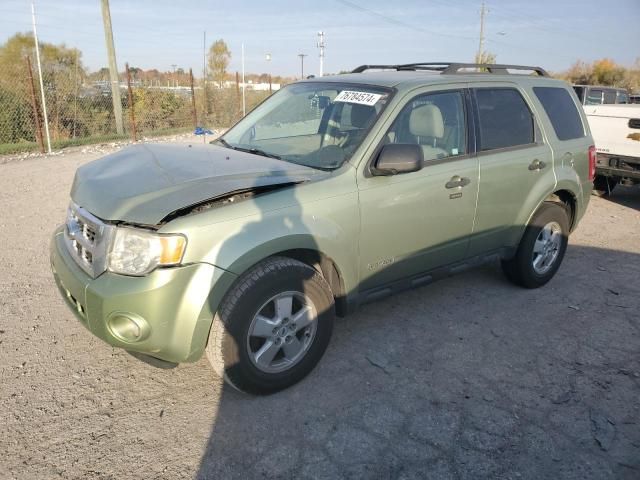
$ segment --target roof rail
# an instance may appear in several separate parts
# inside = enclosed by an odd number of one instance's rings
[[[362,65],[353,70],[352,73],[361,73],[368,70],[379,69],[402,71],[418,71],[422,70],[431,71],[436,71],[445,74],[472,73],[470,72],[460,72],[460,70],[472,68],[485,70],[479,73],[504,74],[510,74],[509,70],[513,70],[534,71],[538,76],[548,77],[549,75],[542,67],[515,65],[496,64],[461,63],[441,62],[421,62],[419,63],[388,65]]]

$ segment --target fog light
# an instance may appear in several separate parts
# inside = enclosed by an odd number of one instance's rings
[[[147,338],[150,332],[150,328],[148,322],[141,317],[135,314],[119,312],[114,312],[109,317],[107,321],[107,325],[111,333],[120,340],[129,343],[138,342]]]

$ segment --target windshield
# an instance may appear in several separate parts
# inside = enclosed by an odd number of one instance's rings
[[[325,169],[335,169],[347,161],[359,146],[389,100],[392,90],[379,87],[324,82],[306,82],[287,86],[269,98],[250,113],[228,132],[218,142],[227,147],[276,158],[311,167]]]

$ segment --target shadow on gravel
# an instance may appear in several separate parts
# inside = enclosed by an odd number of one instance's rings
[[[640,210],[640,186],[636,185],[637,186],[617,186],[613,191],[611,195],[606,197],[601,197],[606,200],[638,210]]]
[[[297,478],[409,478],[640,479],[640,284],[640,255],[617,251],[570,245],[559,273],[547,286],[537,290],[520,289],[506,282],[497,265],[489,265],[363,307],[355,314],[337,322],[332,342],[323,360],[311,375],[294,387],[267,397],[245,396],[226,386],[222,390],[218,413],[196,477],[200,479]]]

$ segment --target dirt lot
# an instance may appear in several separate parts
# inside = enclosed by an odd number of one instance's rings
[[[189,478],[280,478],[589,479],[640,479],[640,189],[620,188],[610,200],[593,198],[586,217],[571,239],[564,265],[547,287],[531,292],[506,283],[497,265],[489,265],[369,306],[337,324],[332,343],[320,366],[298,386],[264,399],[244,396],[222,385],[204,360],[169,370],[156,369],[93,338],[68,312],[53,283],[48,262],[48,236],[64,217],[73,173],[80,164],[98,157],[105,148],[91,148],[57,156],[13,161],[0,165],[0,388],[0,478],[164,479]]]

